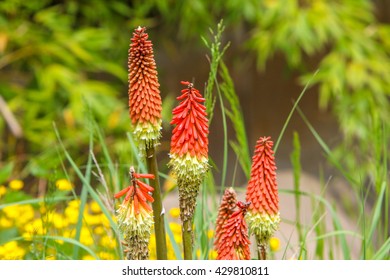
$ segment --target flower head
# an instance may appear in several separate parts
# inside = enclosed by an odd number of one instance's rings
[[[250,243],[248,233],[248,229],[245,220],[245,216],[247,208],[250,204],[250,203],[237,202],[237,210],[233,212],[224,224],[222,228],[222,232],[219,243],[217,249],[218,256],[217,259],[220,260],[250,260],[250,251],[249,247]]]
[[[237,195],[233,188],[229,188],[225,189],[224,194],[221,201],[217,218],[216,223],[216,228],[215,230],[216,234],[214,244],[215,247],[218,248],[219,244],[223,231],[223,227],[225,223],[229,218],[233,212],[236,207],[237,201]]]
[[[134,133],[140,145],[140,150],[157,145],[160,137],[161,123],[161,117],[162,105],[156,67],[153,50],[153,46],[150,40],[148,40],[148,35],[145,31],[145,27],[138,27],[134,32],[129,51],[128,65],[129,69],[129,104],[130,116],[134,129]]]
[[[155,189],[137,179],[144,178],[154,179],[154,175],[150,174],[141,174],[135,173],[134,168],[131,166],[130,171],[131,180],[132,184],[114,195],[115,198],[125,197],[117,212],[119,228],[124,234],[125,240],[127,259],[136,260],[148,259],[148,247],[153,221],[153,212],[151,207],[147,202],[153,202],[153,198],[150,194]]]
[[[10,189],[15,190],[19,190],[23,188],[24,186],[24,182],[20,180],[16,180],[18,179],[10,181],[9,186]]]
[[[273,144],[269,137],[261,137],[257,142],[254,155],[252,159],[253,160],[250,179],[247,187],[246,198],[251,204],[248,209],[247,217],[250,230],[257,238],[260,243],[267,244],[267,242],[279,225],[280,221],[279,207],[278,205],[279,201],[276,177],[276,166],[272,148]]]
[[[198,90],[194,88],[192,83],[186,82],[180,82],[188,88],[181,91],[182,95],[176,98],[182,102],[173,110],[173,118],[171,122],[175,126],[172,132],[171,143],[170,158],[169,166],[171,166],[173,172],[177,177],[177,183],[179,190],[180,207],[182,220],[184,221],[192,217],[195,208],[197,195],[199,191],[199,186],[209,167],[208,162],[208,120],[206,116],[206,107],[202,104],[205,100],[201,95]]]
[[[73,186],[71,182],[66,179],[61,179],[57,180],[55,184],[58,190],[66,191],[74,189],[73,188]]]

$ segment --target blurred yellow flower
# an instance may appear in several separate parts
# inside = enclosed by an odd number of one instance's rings
[[[209,239],[213,238],[214,234],[214,230],[211,229],[207,231],[207,233],[208,239]]]
[[[0,246],[0,259],[7,260],[18,260],[23,259],[24,255],[26,254],[26,250],[19,246],[17,242],[18,241],[10,241]]]
[[[82,260],[96,260],[96,258],[90,255],[86,255],[82,257]]]
[[[103,226],[98,226],[94,229],[94,233],[98,235],[102,235],[106,233],[106,231]]]
[[[57,180],[55,184],[57,188],[57,189],[65,191],[68,191],[73,189],[73,186],[71,182],[70,182],[66,179],[61,179]]]
[[[106,248],[113,249],[115,249],[117,245],[116,241],[114,237],[106,236],[102,236],[102,239],[101,237],[99,244],[100,242],[100,245]]]
[[[80,242],[85,245],[88,246],[92,245],[94,244],[94,240],[92,236],[91,237],[91,233],[87,228],[83,227],[81,230],[80,235]]]
[[[178,218],[180,215],[180,209],[176,207],[173,207],[175,208],[172,208],[169,210],[169,214],[174,218]]]
[[[74,208],[78,209],[81,203],[79,199],[74,199],[76,200],[72,200],[68,202],[68,207]]]
[[[9,228],[13,226],[13,222],[7,218],[5,217],[1,217],[0,220],[0,228]]]
[[[280,239],[276,237],[271,237],[269,242],[270,250],[274,252],[278,251],[280,248]]]
[[[171,173],[169,173],[169,177],[165,180],[163,185],[163,189],[168,192],[173,190],[177,186],[176,181],[176,180],[171,179],[175,176]]]
[[[101,209],[99,205],[96,201],[91,201],[89,205],[90,209],[92,213],[100,213],[101,211]]]
[[[7,190],[7,188],[5,186],[1,185],[0,186],[0,198],[4,196],[6,194]]]
[[[106,252],[99,252],[98,255],[100,259],[105,260],[114,260],[115,258],[115,257],[112,253]]]
[[[10,180],[9,187],[10,189],[15,190],[19,190],[23,188],[24,186],[24,185],[23,181],[19,180],[12,180],[11,182]]]

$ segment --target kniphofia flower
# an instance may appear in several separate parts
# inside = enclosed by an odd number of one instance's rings
[[[257,142],[252,160],[251,174],[246,193],[246,200],[251,203],[248,209],[247,218],[250,231],[252,233],[256,236],[257,242],[264,245],[268,243],[269,239],[278,228],[280,221],[278,189],[277,187],[275,159],[273,149],[272,151],[273,143],[269,137],[261,137]]]
[[[219,260],[250,260],[250,247],[249,249],[250,242],[248,234],[248,230],[247,225],[245,220],[245,216],[249,203],[237,202],[237,210],[234,211],[223,225],[219,245],[218,243],[217,250],[218,255],[217,258]]]
[[[179,193],[181,213],[182,220],[186,220],[193,215],[196,203],[196,198],[199,191],[199,186],[203,179],[209,167],[208,162],[208,120],[206,116],[206,107],[202,104],[205,100],[196,88],[194,88],[192,83],[182,81],[181,83],[188,87],[180,92],[183,94],[176,99],[181,101],[179,105],[173,109],[173,117],[171,124],[175,125],[172,134],[171,141],[170,160],[169,164],[172,168],[173,173],[177,176],[177,181],[179,189]]]
[[[129,51],[128,63],[129,73],[129,90],[128,88],[130,117],[134,128],[134,134],[140,146],[140,150],[157,145],[159,142],[162,121],[161,118],[162,105],[157,74],[156,65],[154,57],[152,41],[148,40],[148,35],[145,31],[145,27],[138,27],[134,32]]]
[[[151,228],[153,224],[153,212],[151,206],[148,204],[154,202],[151,194],[154,190],[152,187],[137,179],[143,178],[154,179],[154,175],[150,174],[139,174],[135,172],[133,167],[130,168],[131,185],[130,185],[113,196],[117,199],[125,195],[125,197],[117,212],[119,229],[123,232],[125,239],[124,243],[125,247],[126,258],[130,260],[144,260],[149,258],[148,246],[151,233]]]
[[[233,188],[229,188],[225,189],[220,205],[216,223],[215,235],[214,246],[217,250],[223,231],[223,227],[225,223],[229,218],[233,212],[236,207],[237,201],[237,195]]]

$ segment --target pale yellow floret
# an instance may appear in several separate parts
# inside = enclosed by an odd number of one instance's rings
[[[259,241],[264,244],[268,244],[268,242],[271,237],[278,228],[280,223],[280,214],[278,213],[274,215],[255,213],[248,211],[246,214],[246,220],[247,220],[250,233],[256,236]]]
[[[180,179],[189,184],[200,184],[204,176],[209,169],[208,158],[202,156],[199,160],[196,156],[191,156],[190,154],[186,154],[182,156],[179,156],[175,154],[170,154],[170,160],[169,164],[172,168],[173,173]]]
[[[162,121],[158,120],[156,124],[153,124],[149,122],[146,122],[142,123],[138,122],[134,127],[134,128],[133,132],[136,140],[139,144],[139,148],[141,153],[143,153],[146,149],[147,148],[153,147],[159,144],[159,140],[161,136]]]

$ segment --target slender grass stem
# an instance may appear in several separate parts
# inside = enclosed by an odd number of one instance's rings
[[[153,195],[154,201],[152,205],[154,216],[154,225],[156,245],[156,249],[157,259],[162,260],[167,260],[167,253],[166,236],[165,227],[164,210],[162,204],[161,190],[159,181],[158,168],[155,150],[154,147],[146,148],[146,160],[149,174],[155,174],[155,179],[150,181],[150,185],[154,188]]]

